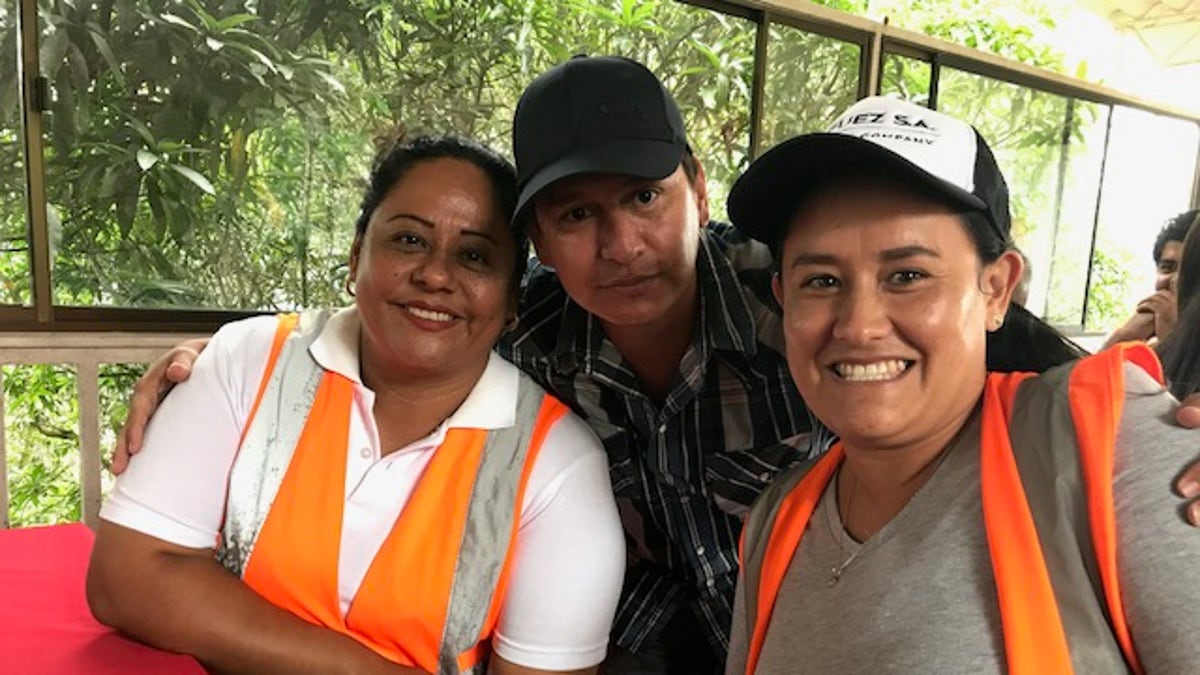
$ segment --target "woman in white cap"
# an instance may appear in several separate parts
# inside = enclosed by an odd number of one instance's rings
[[[758,502],[747,522],[727,673],[1101,673],[1193,671],[1200,591],[1195,564],[1200,546],[1165,487],[1196,454],[1195,439],[1170,420],[1174,405],[1152,351],[1130,344],[1035,375],[1008,371],[1040,371],[1070,358],[1075,350],[1049,327],[1009,304],[1023,266],[1011,243],[1007,188],[988,146],[972,126],[906,102],[872,97],[856,104],[827,133],[802,136],[781,144],[754,163],[731,191],[730,212],[734,224],[773,247],[779,267],[772,287],[783,308],[789,369],[805,401],[842,440],[825,458],[778,478]]]

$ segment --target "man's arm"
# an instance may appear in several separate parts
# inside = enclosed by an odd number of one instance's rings
[[[135,384],[134,391],[131,397],[126,421],[117,435],[117,442],[113,454],[110,469],[115,476],[124,472],[132,455],[140,451],[143,443],[145,427],[154,411],[173,386],[188,379],[192,364],[208,344],[209,338],[199,338],[182,342],[153,363]]]
[[[1154,336],[1155,318],[1152,313],[1138,310],[1126,322],[1112,332],[1103,344],[1102,349],[1106,349],[1116,344],[1129,341],[1146,341]]]
[[[211,549],[195,549],[178,546],[103,520],[97,535],[87,579],[87,601],[98,620],[154,647],[193,655],[208,668],[224,673],[318,675],[328,673],[398,675],[423,672],[390,662],[348,636],[309,623],[269,603],[217,563]]]

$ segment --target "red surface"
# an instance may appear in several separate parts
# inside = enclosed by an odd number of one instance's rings
[[[205,671],[190,657],[160,651],[123,638],[95,620],[88,609],[85,596],[85,577],[94,535],[84,524],[65,525],[0,531],[0,674],[27,675],[202,675]]]

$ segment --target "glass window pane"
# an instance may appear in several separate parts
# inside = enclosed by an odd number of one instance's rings
[[[5,403],[5,433],[8,473],[9,515],[11,527],[20,527],[76,521],[81,519],[81,485],[79,479],[78,403],[75,372],[72,367],[57,365],[8,365],[2,367]]]
[[[15,0],[0,0],[0,304],[31,304],[31,285],[29,262],[29,246],[26,210],[25,172],[22,146],[20,100],[17,69],[17,6]]]
[[[724,189],[745,165],[749,134],[749,104],[755,30],[749,21],[678,3],[564,3],[542,0],[513,7],[480,1],[448,3],[432,0],[382,4],[364,16],[360,2],[254,3],[245,6],[178,4],[133,0],[99,6],[48,3],[42,10],[43,68],[56,98],[46,124],[50,218],[61,222],[61,235],[54,237],[54,294],[59,304],[277,309],[341,303],[348,248],[373,136],[403,128],[413,132],[456,132],[490,143],[508,154],[512,109],[525,85],[541,71],[580,52],[626,55],[646,62],[675,93],[689,123],[692,145],[708,169],[716,217],[723,214]]]
[[[973,123],[987,139],[1009,184],[1014,240],[1031,262],[1032,276],[1027,307],[1053,323],[1081,326],[1088,256],[1077,254],[1090,246],[1107,110],[1101,107],[945,67],[939,85],[939,109]]]
[[[1117,106],[1114,110],[1100,206],[1098,233],[1086,326],[1088,330],[1108,332],[1122,323],[1133,311],[1138,301],[1154,292],[1153,244],[1160,229],[1167,219],[1189,208],[1200,140],[1200,130],[1195,123]]]
[[[785,25],[771,24],[768,45],[760,151],[798,134],[824,130],[836,116],[857,99],[860,56],[861,49],[858,45],[810,33]]]
[[[1059,169],[1061,196],[1058,202],[1052,246],[1047,263],[1048,275],[1034,277],[1041,283],[1032,290],[1045,291],[1045,303],[1029,304],[1032,309],[1054,324],[1075,329],[1082,327],[1082,308],[1087,289],[1087,252],[1092,245],[1105,146],[1105,134],[1112,107],[1068,98],[1064,128],[1070,131],[1063,136],[1065,144]]]
[[[929,62],[886,52],[881,75],[881,94],[895,96],[920,105],[928,106],[932,68]]]

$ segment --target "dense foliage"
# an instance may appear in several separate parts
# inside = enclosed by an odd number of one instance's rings
[[[69,305],[275,309],[338,304],[360,183],[375,138],[401,129],[466,133],[507,151],[512,106],[532,76],[578,52],[622,54],[641,60],[662,77],[682,105],[695,149],[705,164],[719,217],[727,187],[748,160],[755,26],[747,20],[665,0],[412,0],[401,2],[374,0],[41,0],[41,66],[54,96],[45,124],[47,186],[56,302]],[[72,373],[67,367],[6,368],[5,384],[13,523],[20,524],[78,517]],[[1019,173],[1015,183],[1040,187],[1014,204],[1024,233],[1045,226],[1055,193],[1043,189],[1061,164],[1065,102],[980,78],[965,78],[943,85],[941,98],[956,112],[978,119]],[[859,47],[783,25],[772,26],[761,146],[822,126],[858,95]],[[876,2],[834,0],[824,3],[849,12],[884,11],[901,25],[1044,67],[1061,68],[1059,57],[1038,43],[1030,27],[1052,21],[1036,2],[1007,19],[988,14],[986,4],[962,0],[949,12],[945,2]],[[0,3],[0,303],[30,302],[15,67],[15,9]],[[919,100],[928,95],[929,64],[891,58],[884,88]],[[134,369],[113,366],[102,377],[107,418],[116,420]],[[1079,125],[1067,120],[1067,137],[1076,138]]]

